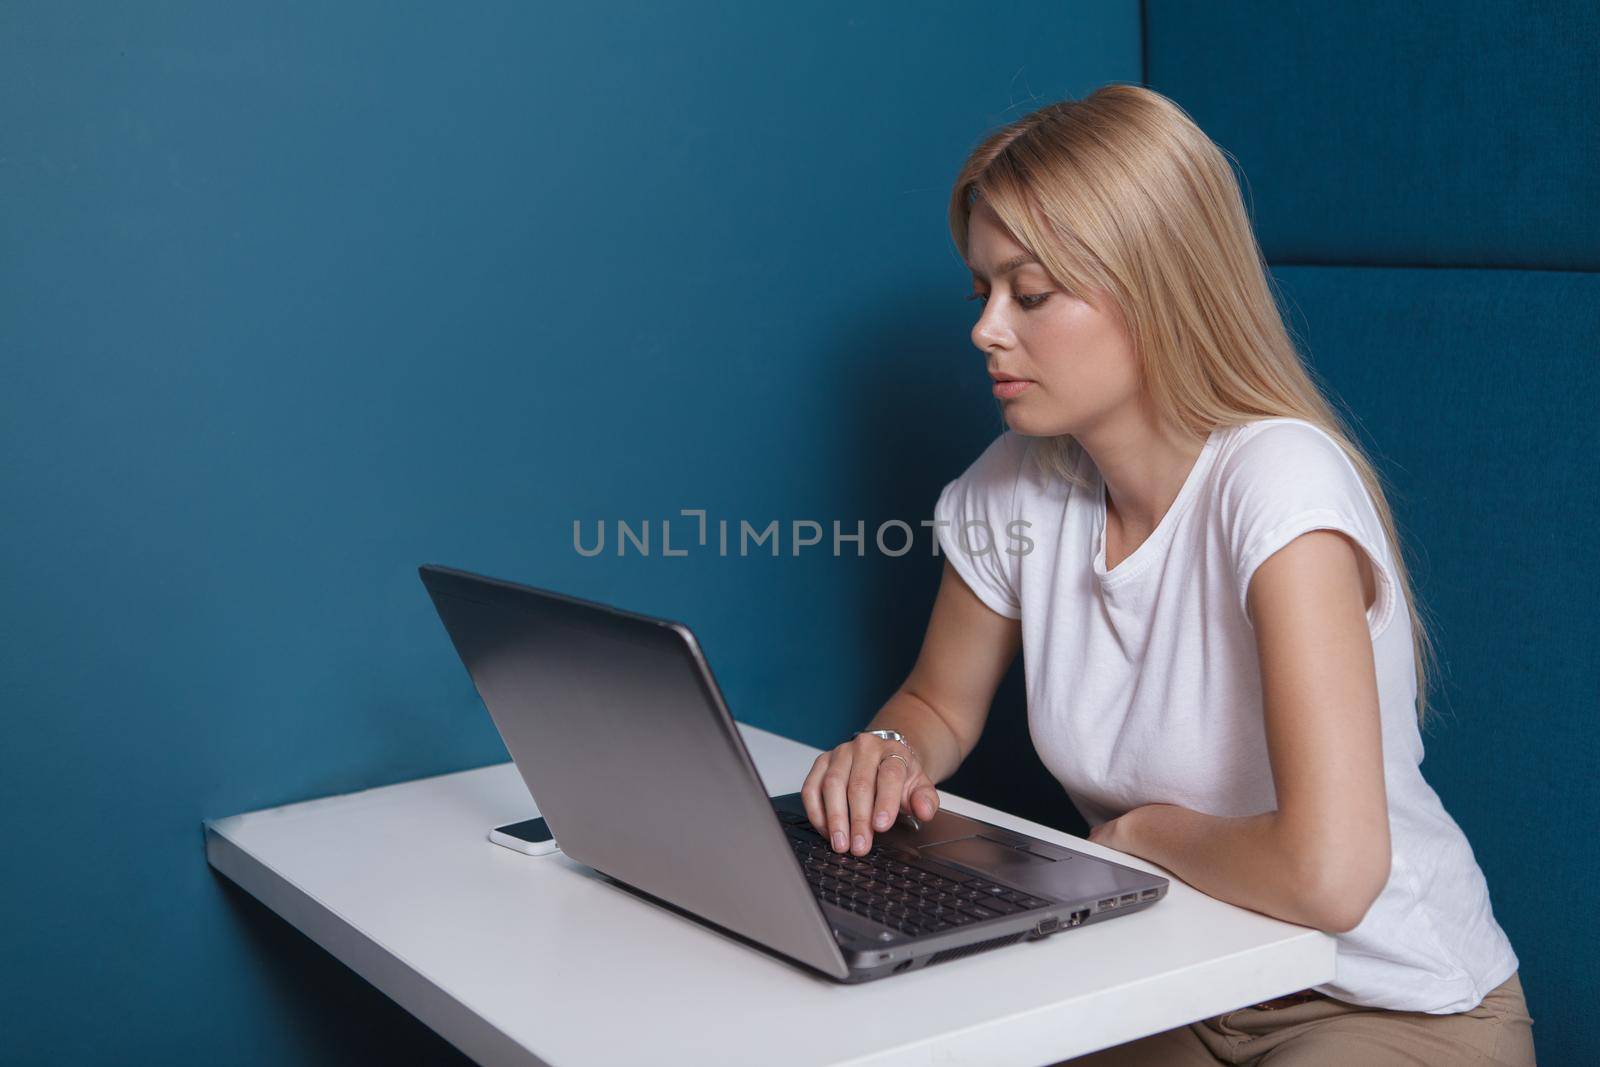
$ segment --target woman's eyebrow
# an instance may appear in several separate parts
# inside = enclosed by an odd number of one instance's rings
[[[1007,274],[1025,264],[1041,262],[1031,253],[1022,253],[1003,262],[997,267],[995,273],[1002,276]],[[976,276],[987,281],[987,276],[969,264],[969,269]]]

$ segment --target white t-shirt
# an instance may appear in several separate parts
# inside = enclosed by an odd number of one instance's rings
[[[1357,472],[1332,437],[1301,419],[1267,419],[1213,431],[1171,507],[1145,542],[1108,572],[1104,564],[1104,485],[1087,453],[1078,452],[1088,488],[1077,488],[1034,462],[1035,440],[1007,430],[941,493],[934,512],[941,550],[981,600],[1003,616],[1020,619],[1030,734],[1044,763],[1092,827],[1147,803],[1171,803],[1220,817],[1249,816],[1277,808],[1265,737],[1259,665],[1245,594],[1256,567],[1296,536],[1319,527],[1344,532],[1369,554],[1379,588],[1368,616],[1377,673],[1392,851],[1390,879],[1360,925],[1338,937],[1336,978],[1316,989],[1350,1004],[1447,1014],[1471,1009],[1518,967],[1518,960],[1492,912],[1485,881],[1465,836],[1420,773],[1423,747],[1415,716],[1416,677],[1410,623],[1380,522]]]

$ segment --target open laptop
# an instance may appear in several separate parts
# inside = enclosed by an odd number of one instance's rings
[[[913,830],[910,819],[876,834],[867,857],[836,853],[810,825],[798,792],[770,798],[692,632],[686,625],[445,567],[427,565],[419,572],[455,648],[562,852],[636,895],[841,982],[860,983],[1144,909],[1165,896],[1168,880],[943,809]]]

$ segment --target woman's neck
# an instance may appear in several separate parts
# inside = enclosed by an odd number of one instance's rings
[[[1149,410],[1138,410],[1119,420],[1108,421],[1076,437],[1098,470],[1106,487],[1108,529],[1114,522],[1120,540],[1127,544],[1129,553],[1155,529],[1176,498],[1205,445],[1205,440],[1159,419]]]

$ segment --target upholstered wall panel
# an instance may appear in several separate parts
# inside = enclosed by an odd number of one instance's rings
[[[1600,275],[1576,272],[1288,267],[1274,270],[1288,318],[1316,370],[1359,420],[1358,431],[1392,487],[1391,499],[1412,553],[1414,577],[1441,654],[1438,714],[1425,733],[1424,773],[1466,832],[1486,873],[1497,914],[1520,956],[1542,1063],[1596,1062],[1597,1033],[1582,990],[1596,989],[1592,908],[1584,903],[1600,875],[1594,828],[1600,824],[1596,711],[1600,706],[1600,589],[1596,580],[1596,530],[1600,528],[1600,437],[1594,417],[1600,369]]]
[[[1146,5],[1145,69],[1150,86],[1174,97],[1216,141],[1236,156],[1248,178],[1263,246],[1273,262],[1328,262],[1600,269],[1600,5],[1588,0],[1509,3],[1235,0],[1222,4],[1151,0]]]

